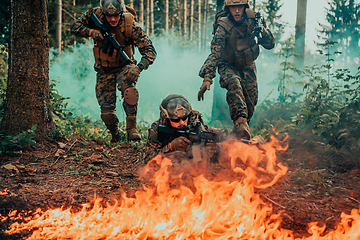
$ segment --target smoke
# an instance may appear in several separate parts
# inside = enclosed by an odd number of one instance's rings
[[[211,90],[206,92],[204,101],[197,101],[197,94],[202,83],[202,79],[198,75],[199,70],[210,52],[209,45],[205,51],[200,51],[196,43],[182,42],[181,39],[168,36],[164,36],[152,39],[157,53],[157,57],[153,65],[141,73],[137,85],[140,96],[138,106],[138,119],[146,122],[150,124],[159,117],[159,106],[162,100],[170,94],[180,94],[186,97],[190,102],[193,109],[201,112],[205,122],[209,122],[211,118],[211,113],[214,87],[218,82],[218,75],[214,80],[215,84],[211,86]],[[58,81],[56,88],[60,94],[70,98],[68,108],[77,115],[86,115],[99,120],[100,111],[95,94],[96,73],[93,68],[94,64],[94,60],[92,50],[93,45],[91,40],[84,44],[79,44],[75,47],[72,47],[57,56],[51,51],[50,56],[51,61],[50,68],[50,78]],[[264,48],[257,62],[259,90],[259,100],[264,99],[275,88],[268,84],[276,77],[276,73],[279,66],[277,62],[279,59],[271,54],[264,54]],[[117,100],[116,113],[120,121],[125,121],[125,113],[122,106],[121,92],[117,91]],[[136,51],[135,57],[139,62],[141,55]],[[221,93],[226,99],[226,90],[222,89]]]
[[[212,91],[205,92],[205,100],[201,102],[197,102],[197,94],[203,80],[197,75],[208,53],[201,53],[196,46],[190,45],[186,49],[178,45],[173,43],[166,37],[152,39],[158,55],[154,63],[147,70],[142,72],[138,81],[137,86],[140,96],[138,106],[138,119],[150,123],[159,118],[159,106],[162,100],[169,94],[180,94],[186,97],[191,103],[193,109],[200,111],[203,115],[205,120],[211,117],[212,98],[213,94]],[[80,44],[75,47],[65,51],[59,56],[55,56],[52,52],[50,55],[51,62],[50,69],[50,78],[59,81],[56,88],[60,94],[71,98],[68,102],[69,110],[73,111],[76,115],[82,114],[87,115],[95,119],[99,119],[100,111],[96,98],[95,93],[96,73],[93,68],[94,64],[94,59],[92,53],[93,42],[88,42],[85,44]],[[117,102],[116,111],[117,115],[121,121],[125,121],[125,113],[122,106],[121,92],[117,91]],[[141,55],[137,51],[135,57],[139,62]]]

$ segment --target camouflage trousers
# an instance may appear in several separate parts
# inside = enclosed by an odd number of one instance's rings
[[[96,66],[94,68],[97,73],[96,90],[96,97],[98,102],[100,106],[101,112],[110,112],[108,111],[114,112],[116,105],[116,88],[121,92],[123,98],[124,92],[127,88],[133,86],[128,84],[125,80],[127,70],[133,66],[131,64],[125,66],[118,71],[112,73],[108,73],[104,72],[103,68]],[[137,105],[131,105],[123,101],[123,106],[126,116],[136,116],[137,112]]]
[[[255,107],[257,103],[258,98],[257,75],[255,62],[251,65],[246,67],[242,70],[238,71],[232,66],[227,64],[223,64],[219,65],[218,70],[220,77],[220,87],[227,89],[227,94],[226,99],[229,106],[230,113],[231,119],[235,122],[238,118],[243,117],[248,119],[249,123],[253,115]]]

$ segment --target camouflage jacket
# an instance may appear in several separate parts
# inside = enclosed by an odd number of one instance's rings
[[[216,68],[221,64],[226,62],[220,57],[226,46],[230,37],[230,33],[222,26],[218,25],[215,31],[211,44],[211,52],[201,68],[199,72],[199,76],[203,78],[207,77],[213,79],[216,75]],[[264,20],[262,37],[260,41],[259,40],[259,45],[262,45],[266,49],[272,49],[275,45],[276,39],[270,31],[266,26],[265,20]],[[244,20],[240,24],[239,26],[253,24],[253,22],[245,16]],[[252,36],[253,39],[256,36]],[[228,16],[230,19],[232,18]]]
[[[147,69],[154,61],[156,57],[156,52],[154,46],[149,38],[137,22],[134,21],[132,28],[131,43],[138,48],[140,53],[142,56],[140,63],[144,66],[144,69]],[[94,24],[92,23],[91,18],[92,13],[95,13],[99,8],[91,8],[85,13],[75,22],[73,24],[71,28],[71,33],[77,36],[90,37],[90,30],[96,28]],[[106,18],[105,18],[104,14],[100,14],[99,20],[104,23],[106,22]],[[121,18],[119,24],[120,26],[125,18]]]
[[[148,131],[148,137],[146,155],[145,159],[150,160],[160,153],[167,153],[171,152],[170,148],[169,147],[169,143],[176,137],[171,137],[167,138],[160,142],[158,139],[159,135],[158,128],[159,125],[170,126],[169,121],[170,120],[163,118],[161,118],[156,121],[152,123],[151,127]],[[206,125],[204,123],[202,119],[201,115],[198,111],[192,110],[190,113],[189,117],[188,122],[189,123],[193,121],[200,121],[202,130],[205,130],[210,131],[211,129]]]

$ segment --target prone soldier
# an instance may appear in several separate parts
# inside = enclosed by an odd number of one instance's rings
[[[192,144],[198,144],[203,143],[213,150],[216,148],[216,142],[225,137],[226,133],[224,130],[209,127],[204,124],[200,112],[191,109],[191,105],[187,99],[184,96],[175,94],[171,94],[164,99],[160,105],[160,118],[152,123],[151,127],[148,131],[148,137],[146,155],[145,159],[150,160],[160,153],[167,154],[176,151],[187,151]]]

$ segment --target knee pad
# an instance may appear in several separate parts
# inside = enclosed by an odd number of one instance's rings
[[[139,97],[139,95],[138,91],[135,86],[131,86],[131,87],[125,89],[123,93],[124,100],[127,104],[132,105],[136,105],[138,101]]]
[[[105,111],[103,112],[102,110],[101,114],[101,118],[104,123],[108,126],[110,126],[115,123],[118,122],[118,119],[116,115],[114,110],[109,110],[111,111]]]

